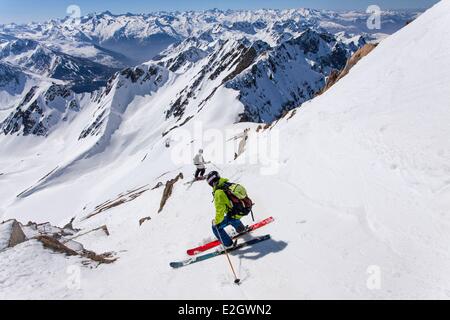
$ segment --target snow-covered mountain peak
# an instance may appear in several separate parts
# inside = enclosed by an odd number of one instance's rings
[[[42,41],[56,41],[61,42],[60,49],[69,46],[69,40],[95,44],[124,55],[136,62],[143,62],[150,59],[173,43],[191,36],[199,36],[209,30],[214,30],[213,34],[221,33],[226,30],[250,36],[255,36],[262,40],[272,37],[281,32],[298,33],[303,27],[320,28],[333,33],[344,31],[354,34],[391,33],[399,28],[416,16],[418,12],[386,11],[382,13],[383,22],[381,30],[369,30],[366,25],[369,14],[361,12],[334,12],[322,10],[304,9],[277,10],[273,9],[261,9],[256,11],[240,10],[217,10],[174,12],[158,12],[142,14],[113,14],[109,12],[91,14],[81,17],[79,25],[73,25],[71,19],[54,20],[37,24],[19,25],[13,24],[0,26],[0,32],[17,35]],[[83,54],[83,50],[75,50],[79,54]],[[147,51],[146,55],[139,51]]]

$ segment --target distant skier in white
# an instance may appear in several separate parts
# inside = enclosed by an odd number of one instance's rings
[[[196,166],[195,179],[203,179],[204,177],[203,178],[205,171],[205,165],[206,163],[203,157],[203,149],[199,149],[198,154],[194,157],[193,162],[194,160],[194,165]]]

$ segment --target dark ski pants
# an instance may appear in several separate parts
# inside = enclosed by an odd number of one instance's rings
[[[201,178],[202,176],[203,178],[203,176],[205,172],[205,168],[201,169],[197,169],[195,173],[195,178],[198,178],[199,174]]]
[[[237,232],[241,232],[246,229],[242,222],[238,219],[229,218],[227,215],[224,220],[221,223],[217,225],[213,225],[212,228],[214,234],[220,242],[221,239],[224,246],[231,246],[233,242],[229,235],[227,233],[224,229],[226,226],[231,225]]]

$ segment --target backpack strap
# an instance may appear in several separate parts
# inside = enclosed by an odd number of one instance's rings
[[[236,203],[240,203],[240,201],[232,192],[230,188],[233,184],[234,183],[226,182],[225,182],[222,187],[221,189],[225,192],[230,201],[235,205]]]

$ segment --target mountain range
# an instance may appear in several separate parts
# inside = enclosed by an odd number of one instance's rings
[[[116,80],[130,69],[140,73],[150,64],[164,69],[171,81],[170,90],[165,96],[171,98],[162,106],[167,119],[172,118],[183,123],[199,112],[220,87],[236,90],[244,108],[233,121],[271,122],[287,111],[314,97],[324,86],[327,78],[333,70],[341,70],[352,55],[367,42],[377,41],[417,16],[419,12],[382,12],[382,30],[368,30],[366,23],[369,14],[354,12],[340,13],[318,10],[299,9],[293,10],[226,11],[214,10],[195,12],[114,15],[109,12],[88,15],[75,22],[69,18],[22,25],[11,24],[0,26],[0,62],[5,71],[0,83],[2,98],[1,110],[10,110],[0,115],[0,130],[3,134],[48,135],[64,116],[66,107],[56,111],[48,107],[44,93],[52,85],[62,85],[73,92],[60,98],[70,100],[62,103],[67,106],[78,101],[76,110],[82,109],[103,110],[114,108],[124,111],[127,105],[116,106],[117,92],[113,93],[114,97],[108,96]],[[132,89],[120,90],[130,102],[135,95],[147,95],[149,87],[142,87],[136,93]],[[11,68],[16,68],[23,76],[15,79],[16,85],[7,87]],[[105,110],[95,117],[99,126],[107,122]],[[129,81],[127,88],[135,88],[134,81]],[[30,77],[39,82],[31,85]],[[161,92],[170,87],[158,88]],[[90,130],[83,130],[82,137]],[[84,97],[90,93],[90,100]]]

